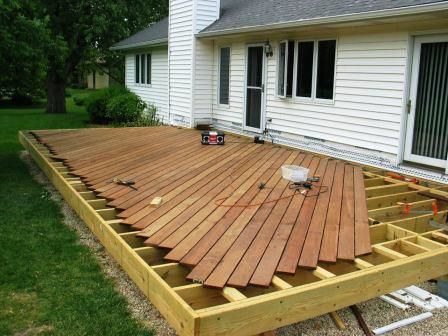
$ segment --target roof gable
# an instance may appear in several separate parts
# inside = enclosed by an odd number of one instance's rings
[[[160,21],[151,25],[147,28],[115,44],[111,48],[111,50],[115,50],[128,49],[151,45],[165,43],[167,43],[168,39],[168,16]]]

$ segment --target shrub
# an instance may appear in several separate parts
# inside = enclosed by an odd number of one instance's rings
[[[106,117],[110,119],[114,124],[119,124],[136,122],[142,117],[143,113],[147,106],[137,95],[128,91],[128,92],[113,97],[107,102],[106,111]]]
[[[90,122],[100,124],[106,124],[112,121],[111,119],[106,116],[107,103],[114,97],[130,92],[126,88],[119,86],[113,86],[106,89],[97,90],[91,93],[85,100],[86,109],[88,113],[90,118]]]
[[[107,93],[105,89],[103,90],[99,90],[92,93],[87,97],[86,102],[86,109],[89,115],[90,122],[100,124],[107,124],[109,121],[106,115]]]
[[[145,110],[137,121],[124,123],[116,126],[127,127],[141,127],[158,126],[163,124],[161,120],[157,117],[157,113],[156,115],[157,110],[156,106],[150,104],[147,109],[146,112]]]
[[[82,95],[75,95],[77,96],[73,96],[73,100],[76,106],[84,106],[86,102],[86,96]]]

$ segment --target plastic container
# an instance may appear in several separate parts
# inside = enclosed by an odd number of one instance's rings
[[[309,169],[302,167],[294,165],[285,165],[281,167],[282,173],[282,177],[292,182],[302,182],[306,181],[308,177]]]

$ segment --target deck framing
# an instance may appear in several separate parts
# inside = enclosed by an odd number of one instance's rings
[[[384,176],[384,172],[367,168],[364,174],[369,215],[373,254],[356,259],[354,264],[339,261],[331,264],[320,264],[316,270],[301,269],[294,275],[275,275],[269,288],[249,287],[245,289],[226,287],[222,290],[205,288],[200,284],[190,283],[185,279],[189,269],[176,263],[170,263],[163,259],[166,251],[144,245],[141,238],[127,226],[121,225],[114,208],[105,208],[105,201],[99,198],[84,185],[79,178],[70,175],[70,169],[52,158],[47,148],[41,144],[28,132],[22,131],[19,135],[19,140],[64,198],[99,239],[108,251],[180,335],[251,335],[265,332],[370,299],[414,283],[446,275],[448,267],[448,233],[429,227],[429,222],[434,216],[430,214],[418,214],[396,219],[401,207],[395,203],[402,201],[410,202],[415,209],[426,208],[433,199],[421,196],[420,192],[427,192],[448,198],[447,187],[434,184],[422,186],[400,181]],[[448,210],[443,209],[436,217],[440,220],[446,220]]]

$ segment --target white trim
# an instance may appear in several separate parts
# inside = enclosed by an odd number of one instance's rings
[[[232,50],[231,45],[220,45],[217,47],[218,53],[218,68],[217,89],[217,99],[216,104],[221,108],[229,108],[230,106],[230,95],[231,73],[231,66]],[[229,103],[225,104],[220,103],[220,93],[221,81],[220,83],[221,75],[221,49],[223,49],[224,48],[229,48],[229,73],[228,94],[228,102]]]
[[[421,47],[422,43],[429,43],[444,42],[448,41],[448,35],[428,35],[426,36],[419,36],[414,38],[414,43],[412,67],[412,74],[410,78],[410,88],[409,99],[411,102],[411,108],[407,120],[406,135],[404,151],[404,160],[410,161],[426,165],[443,168],[448,172],[448,161],[412,154],[412,147],[414,128],[416,108],[416,101],[417,97],[420,63]]]
[[[407,103],[410,98],[410,86],[412,75],[414,37],[409,34],[407,44],[407,51],[406,55],[407,59],[405,69],[405,78],[403,86],[402,113],[400,125],[400,137],[399,139],[397,161],[398,163],[402,164],[405,159],[404,157],[407,133],[408,114],[407,111]]]
[[[167,45],[168,43],[168,38],[162,38],[164,39],[159,39],[151,41],[140,42],[121,46],[113,46],[108,49],[114,51],[125,50],[133,49],[151,46],[152,47]]]
[[[264,51],[264,43],[253,43],[249,44],[246,44],[245,51],[245,75],[244,90],[243,125],[243,130],[252,132],[257,133],[263,133],[263,128],[265,124],[265,105],[266,87],[265,83],[266,77],[266,57]],[[252,88],[247,86],[248,73],[248,65],[249,61],[248,56],[248,51],[250,47],[262,47],[263,51],[262,56],[262,85],[264,85],[264,90],[260,88],[262,90],[260,100],[260,127],[259,129],[248,126],[246,126],[247,102],[247,89]],[[259,88],[257,87],[253,87],[254,88]]]
[[[297,20],[270,24],[250,26],[238,28],[232,28],[214,31],[206,31],[196,34],[197,37],[208,37],[233,34],[287,28],[292,28],[305,26],[318,25],[356,21],[361,21],[405,15],[425,13],[429,13],[448,9],[448,2],[443,2],[441,3],[436,3],[412,6],[391,9],[387,9],[361,13],[356,13],[331,16],[308,19]]]
[[[134,62],[134,71],[133,84],[138,87],[151,87],[152,85],[152,62],[153,56],[152,58],[152,52],[140,52],[142,53],[137,53],[133,54]],[[151,83],[147,83],[148,80],[147,75],[148,75],[147,66],[148,64],[147,57],[149,54],[151,57],[151,66],[150,70],[151,78]],[[136,74],[137,70],[136,63],[136,57],[139,56],[139,80],[137,83]],[[142,67],[142,63],[143,59],[142,56],[144,56],[144,61],[145,69],[144,73],[145,81],[144,83],[141,82],[142,78],[143,69]]]

